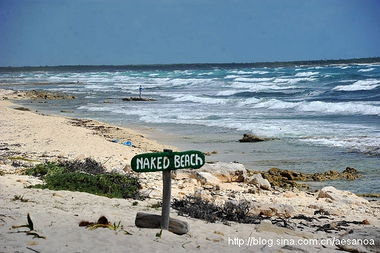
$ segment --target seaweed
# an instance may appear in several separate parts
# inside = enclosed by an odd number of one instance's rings
[[[241,223],[254,224],[259,224],[262,220],[267,218],[260,216],[253,216],[249,214],[249,203],[245,201],[236,204],[232,202],[228,202],[221,206],[218,206],[214,204],[204,200],[198,197],[188,196],[182,200],[174,199],[173,202],[172,207],[177,210],[179,215],[183,216],[187,216],[204,220],[213,223],[217,221],[225,222],[232,221]]]
[[[126,231],[120,221],[117,223],[115,223],[115,222],[111,224],[105,216],[101,216],[98,220],[97,222],[81,221],[79,224],[80,227],[85,227],[90,230],[94,230],[98,228],[107,228],[114,231],[123,231],[125,235],[130,235],[132,234],[127,231]]]

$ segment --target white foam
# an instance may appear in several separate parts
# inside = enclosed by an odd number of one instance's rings
[[[241,92],[245,92],[241,90],[224,90],[222,91],[217,92],[217,94],[215,95],[220,96],[230,96]],[[248,91],[250,90],[246,90],[244,91]]]
[[[369,79],[367,80],[360,80],[350,85],[343,85],[337,86],[332,90],[345,91],[350,91],[367,90],[371,90],[377,88],[379,85],[380,87],[380,80],[374,79]]]
[[[258,99],[254,97],[252,97],[247,99],[246,99],[237,103],[237,106],[243,106],[247,105],[256,104],[260,102],[261,101],[263,100],[259,99]]]
[[[268,100],[263,100],[263,102],[258,103],[254,105],[254,108],[259,108],[276,109],[287,109],[294,108],[300,104],[300,102],[287,102],[275,99],[272,99]]]
[[[275,84],[268,82],[251,83],[241,82],[233,82],[232,84],[231,82],[231,87],[236,88],[243,89],[247,89],[252,92],[254,92],[266,90],[268,91],[273,90],[280,90],[296,88],[296,87],[292,85],[290,86],[286,84],[282,83]]]
[[[295,76],[300,77],[307,77],[314,76],[319,74],[319,72],[299,72],[298,74],[297,72]]]
[[[311,82],[316,80],[315,78],[309,77],[304,77],[292,78],[280,77],[273,80],[274,83],[280,83],[295,84],[302,81],[307,82]]]
[[[375,70],[375,68],[369,68],[367,69],[361,69],[357,71],[359,72],[369,72]]]
[[[306,142],[313,144],[321,145],[344,148],[352,151],[380,155],[380,136],[370,136],[372,137],[364,136],[333,136],[331,137],[311,137],[300,140]]]
[[[240,75],[228,75],[223,78],[228,79],[232,79],[239,78],[242,76]]]
[[[373,115],[380,116],[380,108],[379,103],[372,103],[374,104],[363,102],[344,102],[330,103],[318,101],[306,102],[291,102],[283,101],[276,99],[272,99],[258,103],[253,106],[255,108],[280,109],[292,109],[303,112],[316,112],[324,114],[330,114],[353,115],[357,114],[364,115]]]
[[[235,78],[235,81],[240,82],[247,82],[251,83],[260,82],[265,82],[273,80],[273,78],[254,78],[238,77],[240,78]]]
[[[201,97],[190,95],[185,95],[174,99],[174,101],[179,102],[191,102],[205,104],[224,104],[228,101],[224,99],[217,99],[213,98]]]

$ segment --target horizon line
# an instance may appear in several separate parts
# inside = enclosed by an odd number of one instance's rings
[[[347,58],[334,59],[304,60],[280,61],[270,61],[248,62],[219,62],[211,63],[213,62],[201,63],[159,63],[137,64],[122,64],[118,65],[108,64],[103,64],[99,65],[93,64],[78,64],[74,65],[70,64],[58,65],[35,65],[13,66],[0,66],[0,69],[13,68],[11,69],[24,68],[57,68],[80,67],[130,67],[134,68],[139,67],[149,67],[158,66],[162,67],[169,66],[167,67],[174,66],[213,66],[242,65],[240,66],[249,65],[282,65],[297,65],[297,63],[304,65],[310,65],[323,63],[324,65],[338,63],[368,63],[365,61],[370,61],[371,63],[375,63],[380,62],[380,56],[373,57]]]

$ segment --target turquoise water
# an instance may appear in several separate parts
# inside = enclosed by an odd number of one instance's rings
[[[380,64],[341,64],[339,65],[275,67],[204,67],[200,66],[176,69],[170,68],[122,70],[110,67],[95,70],[72,69],[68,70],[0,72],[0,83],[13,83],[18,85],[8,85],[13,89],[44,89],[75,94],[79,98],[72,101],[50,101],[46,104],[31,104],[37,108],[58,113],[62,110],[73,110],[75,114],[66,114],[70,116],[88,117],[137,128],[145,127],[154,127],[150,132],[152,137],[166,143],[173,144],[183,149],[198,149],[204,151],[215,151],[219,153],[207,158],[211,160],[236,161],[242,162],[250,168],[264,170],[274,167],[310,172],[325,171],[330,169],[341,170],[348,166],[357,168],[364,173],[363,179],[352,182],[328,182],[332,184],[356,192],[380,192]],[[260,136],[278,138],[278,140],[260,143],[242,143],[236,142],[244,133],[252,133]],[[123,102],[122,97],[137,96],[140,84],[143,88],[143,96],[155,98],[157,102]]]

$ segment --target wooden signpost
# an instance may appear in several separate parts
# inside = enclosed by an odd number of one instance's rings
[[[136,172],[157,172],[162,171],[163,179],[163,193],[162,212],[160,224],[162,229],[169,230],[169,220],[171,192],[171,171],[173,170],[190,168],[193,169],[197,169],[201,167],[205,164],[205,157],[202,152],[193,150],[182,152],[172,152],[172,150],[165,149],[163,152],[139,154],[133,157],[131,163],[132,170]],[[143,214],[137,214],[136,222],[144,216],[152,219],[158,216]],[[154,227],[157,225],[146,225],[146,223],[139,220],[139,223],[145,227]],[[177,224],[178,227],[178,221],[174,221],[173,224]]]

